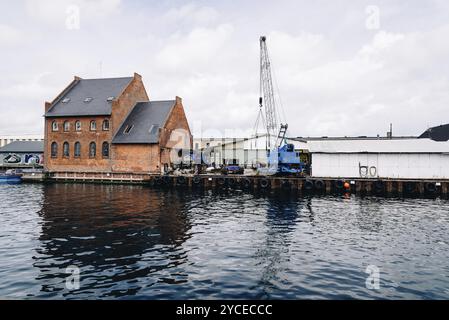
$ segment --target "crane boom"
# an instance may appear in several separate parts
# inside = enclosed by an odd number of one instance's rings
[[[265,113],[267,140],[267,160],[268,168],[259,168],[258,172],[273,174],[302,174],[304,166],[295,150],[295,146],[291,143],[287,143],[286,136],[288,125],[280,123],[278,128],[278,120],[271,71],[271,65],[266,42],[266,36],[260,36],[260,86],[259,109],[259,115],[256,121],[256,131],[260,117],[263,121],[263,108]],[[271,138],[275,138],[275,143],[271,144]]]
[[[265,107],[266,126],[268,138],[268,150],[272,147],[269,142],[271,136],[277,137],[278,133],[278,125],[273,86],[271,72],[271,65],[268,53],[265,36],[261,36],[260,39],[260,95],[259,102],[260,108]]]

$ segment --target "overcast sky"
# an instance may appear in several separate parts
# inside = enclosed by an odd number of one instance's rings
[[[266,34],[286,120],[289,124],[290,135],[302,136],[363,135],[385,135],[391,121],[396,135],[418,135],[428,127],[449,122],[449,0],[297,1],[147,1],[103,0],[44,0],[10,1],[0,0],[0,134],[19,134],[42,133],[44,101],[53,99],[76,75],[87,78],[130,76],[136,71],[142,75],[151,100],[173,99],[177,95],[182,97],[190,124],[196,135],[202,130],[204,135],[243,135],[231,129],[251,132],[258,112],[259,78],[259,35]]]

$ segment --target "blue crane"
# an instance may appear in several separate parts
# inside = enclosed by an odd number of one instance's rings
[[[304,171],[304,163],[301,162],[299,155],[295,150],[293,144],[286,143],[286,135],[288,127],[288,123],[278,125],[278,117],[276,107],[271,70],[271,65],[265,36],[260,36],[260,80],[259,115],[256,121],[256,128],[260,119],[265,122],[266,126],[267,144],[266,144],[268,164],[268,173],[284,175],[299,174]]]

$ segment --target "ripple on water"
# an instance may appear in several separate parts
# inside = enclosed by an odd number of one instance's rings
[[[160,191],[138,186],[111,186],[64,184],[45,185],[0,186],[0,296],[14,298],[78,299],[82,298],[123,299],[191,299],[198,298],[221,299],[377,299],[449,299],[449,231],[449,202],[442,199],[389,199],[327,196],[302,198],[294,196],[264,196],[234,192],[207,192]],[[67,266],[77,266],[80,270],[80,289],[71,291],[66,288]],[[380,274],[380,290],[371,290],[366,287],[368,265],[378,267]]]

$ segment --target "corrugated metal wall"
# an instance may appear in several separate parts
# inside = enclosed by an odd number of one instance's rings
[[[428,154],[424,153],[406,154],[388,154],[386,153],[374,154],[352,153],[354,154],[336,153],[314,153],[312,156],[312,176],[316,177],[347,178],[392,178],[415,179],[449,179],[449,154]]]

